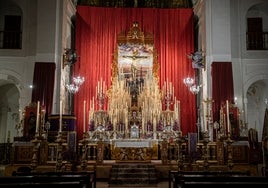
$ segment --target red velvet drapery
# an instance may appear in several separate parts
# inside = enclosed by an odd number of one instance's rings
[[[213,105],[213,120],[217,122],[220,118],[220,107],[226,105],[226,101],[227,99],[230,104],[235,102],[234,101],[234,93],[233,82],[232,63],[230,62],[213,62],[212,65],[212,98],[214,101],[212,107]]]
[[[56,63],[42,62],[36,62],[35,65],[34,70],[33,83],[32,98],[32,102],[35,102],[40,101],[40,105],[44,108],[46,112],[46,119],[47,121],[47,116],[51,114],[53,102],[53,96],[54,86]]]
[[[152,33],[154,37],[154,43],[158,56],[159,68],[159,75],[160,87],[167,80],[172,82],[175,89],[174,93],[177,99],[180,100],[181,110],[181,128],[184,135],[190,132],[196,132],[196,108],[195,97],[187,88],[183,83],[183,78],[187,76],[194,76],[194,71],[191,66],[191,63],[187,57],[194,49],[193,26],[193,9],[167,9],[145,8],[106,8],[96,7],[78,6],[76,18],[76,50],[79,58],[74,67],[74,76],[80,75],[85,77],[85,82],[81,87],[79,91],[74,98],[74,111],[77,118],[77,124],[78,138],[81,138],[82,127],[83,123],[83,100],[87,101],[86,109],[89,110],[90,101],[96,93],[96,87],[98,80],[103,79],[109,88],[111,83],[111,66],[113,58],[113,53],[115,52],[117,35],[123,31],[125,32],[129,30],[136,20],[144,33]]]

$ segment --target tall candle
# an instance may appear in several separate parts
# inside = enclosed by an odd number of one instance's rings
[[[180,101],[178,101],[178,119],[179,131],[181,131],[181,114]]]
[[[40,115],[40,101],[38,101],[37,104],[37,112],[36,117],[37,115],[36,122],[36,133],[38,133],[39,129],[39,123],[40,119],[39,121]]]
[[[86,130],[86,102],[84,99],[83,112],[83,132],[87,131]]]
[[[60,111],[59,124],[59,132],[62,132],[62,107],[63,109],[62,104],[62,100],[60,100]]]
[[[226,101],[226,106],[227,120],[227,133],[231,132],[230,131],[230,126],[229,113],[229,104],[227,99]]]

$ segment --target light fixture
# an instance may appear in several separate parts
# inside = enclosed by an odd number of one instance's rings
[[[63,60],[63,69],[66,65],[70,65],[69,66],[74,64],[77,60],[77,55],[74,49],[66,48],[64,49]]]
[[[74,93],[73,94],[78,92],[79,88],[79,87],[73,84],[66,84],[66,88],[70,93]]]
[[[84,82],[85,81],[84,77],[78,76],[77,77],[73,77],[73,83],[71,84],[66,84],[65,86],[68,91],[69,92],[73,94],[77,93],[78,92],[80,87]]]
[[[193,94],[198,94],[198,93],[200,90],[201,85],[198,85],[198,86],[194,84],[195,85],[190,86],[189,89]]]
[[[191,93],[192,92],[194,94],[198,94],[200,90],[201,85],[197,85],[193,82],[195,82],[193,78],[189,77],[185,78],[184,77],[183,81],[186,86],[187,86]]]
[[[73,81],[75,85],[79,87],[83,84],[85,80],[84,77],[76,76],[78,77],[73,77]]]
[[[185,78],[183,80],[184,84],[188,87],[192,86],[194,83],[194,79],[190,77]]]

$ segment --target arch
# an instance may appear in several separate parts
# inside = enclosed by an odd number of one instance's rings
[[[20,75],[16,72],[12,70],[6,69],[1,69],[0,72],[0,111],[1,109],[0,116],[0,132],[1,142],[5,142],[7,138],[6,137],[10,131],[10,138],[13,138],[20,133],[15,131],[17,127],[18,128],[19,123],[22,118],[23,112],[23,108],[21,102],[21,98],[22,92],[24,88],[22,81],[21,75]],[[22,130],[22,126],[20,126],[20,130],[21,128]],[[17,129],[17,131],[19,131],[19,129]]]
[[[247,92],[250,86],[256,82],[259,81],[264,80],[268,80],[268,75],[258,74],[253,76],[244,83],[244,92],[243,90],[244,96],[247,96]]]
[[[14,84],[20,92],[23,88],[24,90],[24,84],[22,83],[22,79],[20,75],[16,72],[11,70],[5,69],[1,69],[0,72],[0,86],[2,85],[1,83],[7,83]]]

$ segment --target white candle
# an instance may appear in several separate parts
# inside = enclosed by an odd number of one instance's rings
[[[180,101],[178,101],[178,128],[180,132],[181,130],[181,123],[180,120],[181,122],[180,117]]]
[[[62,104],[62,100],[60,100],[60,111],[59,124],[59,132],[62,132],[62,107],[63,109]]]
[[[227,99],[226,101],[226,107],[227,121],[227,133],[231,132],[230,131],[230,126],[229,113],[229,104]]]
[[[84,99],[83,112],[83,132],[87,131],[86,130],[86,102]]]
[[[62,99],[60,102],[60,121],[59,132],[63,131],[62,130]]]
[[[39,125],[40,111],[40,101],[38,101],[37,104],[37,113],[36,126],[36,133],[38,133],[39,129]]]

